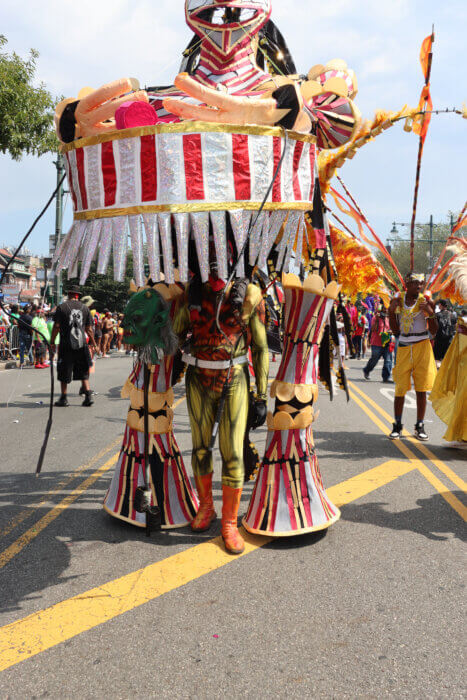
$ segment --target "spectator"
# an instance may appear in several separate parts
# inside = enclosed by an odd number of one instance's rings
[[[85,334],[89,335],[91,346],[95,349],[95,343],[93,334],[92,321],[88,307],[78,300],[81,295],[79,288],[73,286],[68,292],[68,300],[57,307],[51,341],[51,347],[55,348],[56,337],[60,331],[60,342],[58,354],[57,373],[61,386],[61,397],[54,405],[61,407],[68,407],[67,388],[72,380],[80,380],[85,397],[82,406],[89,406],[93,404],[92,394],[89,383],[89,372],[92,362]]]
[[[20,368],[23,368],[25,363],[25,355],[28,356],[31,350],[32,340],[32,317],[29,312],[30,306],[25,306],[22,313],[16,316],[15,316],[19,331]]]
[[[110,347],[113,336],[114,322],[111,313],[108,309],[104,309],[104,317],[102,320],[102,356],[108,359]]]
[[[444,358],[449,347],[456,332],[457,315],[449,310],[448,303],[446,300],[439,300],[437,306],[439,306],[439,311],[435,314],[438,322],[438,329],[434,341],[434,353],[435,359],[440,364]]]
[[[342,314],[338,314],[336,318],[337,329],[339,341],[339,347],[338,351],[340,356],[341,364],[345,368],[344,364],[346,357],[346,347],[345,330],[345,326]],[[337,348],[336,350],[336,356],[337,354]]]
[[[405,395],[411,388],[411,380],[414,385],[417,403],[417,419],[414,435],[421,441],[429,440],[424,426],[427,398],[427,392],[431,391],[436,375],[436,366],[429,334],[436,336],[438,324],[435,314],[433,302],[421,294],[424,283],[424,275],[410,273],[406,278],[406,293],[392,300],[389,309],[390,322],[393,333],[400,336],[394,371],[395,389],[394,412],[395,420],[392,431],[389,435],[390,439],[398,439],[402,433],[402,417]]]
[[[96,302],[91,296],[85,296],[81,298],[82,303],[86,305],[90,311],[92,319],[93,325],[94,338],[96,346],[96,356],[100,357],[102,352],[101,343],[102,338],[101,321],[101,316],[94,307]]]
[[[390,343],[391,337],[389,320],[385,307],[381,306],[379,310],[375,312],[371,325],[370,334],[371,357],[363,370],[365,380],[370,381],[370,374],[376,366],[380,359],[383,358],[382,379],[384,383],[391,383],[392,357],[390,349]]]
[[[365,316],[360,307],[358,310],[357,317],[355,323],[353,327],[353,335],[352,340],[357,359],[361,358],[363,350],[363,338],[365,333],[367,321]]]
[[[46,360],[47,350],[46,342],[50,342],[50,334],[45,317],[43,309],[36,309],[31,324],[34,329],[32,337],[34,349],[34,363],[36,369],[43,369],[49,366]]]

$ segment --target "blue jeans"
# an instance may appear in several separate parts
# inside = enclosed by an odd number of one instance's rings
[[[32,336],[28,334],[24,333],[19,333],[19,343],[20,365],[24,364],[25,354],[29,355],[31,347]]]
[[[366,366],[363,371],[368,374],[374,369],[380,359],[383,358],[383,362],[382,377],[384,382],[390,378],[392,369],[392,355],[389,348],[389,342],[385,347],[375,346],[371,345],[371,356]]]

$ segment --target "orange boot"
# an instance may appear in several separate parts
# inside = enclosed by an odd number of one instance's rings
[[[222,531],[222,535],[224,542],[227,551],[233,554],[240,554],[244,551],[245,545],[244,541],[239,532],[237,526],[237,519],[241,496],[242,492],[242,488],[234,488],[223,485]]]
[[[191,529],[196,532],[201,532],[209,529],[212,522],[216,519],[217,515],[214,508],[212,493],[212,483],[213,473],[205,475],[195,476],[195,481],[200,502],[199,511],[191,523]]]

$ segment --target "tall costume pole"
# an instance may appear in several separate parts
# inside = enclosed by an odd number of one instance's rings
[[[434,27],[432,33],[423,41],[420,56],[420,60],[425,79],[425,84],[420,97],[419,110],[424,113],[414,119],[413,131],[420,135],[417,161],[414,196],[410,236],[410,271],[413,272],[415,265],[414,259],[415,241],[415,227],[419,188],[421,167],[424,145],[429,126],[431,119],[432,102],[430,92],[430,81],[433,55],[432,50],[432,46],[435,40]],[[426,114],[427,108],[430,113]]]

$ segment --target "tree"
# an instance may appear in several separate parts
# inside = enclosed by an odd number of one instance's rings
[[[422,273],[428,275],[440,255],[448,237],[451,235],[451,221],[456,221],[456,216],[449,213],[447,222],[433,225],[433,254],[430,262],[430,224],[425,224],[421,225],[417,224],[415,228],[415,250],[414,254],[415,272]],[[404,227],[405,229],[402,234],[398,233],[395,237],[395,241],[391,239],[391,255],[403,278],[410,271],[410,227]],[[382,254],[379,251],[376,256],[378,260],[391,277],[394,278],[394,272]]]
[[[36,62],[39,55],[37,51],[32,49],[26,61],[15,53],[8,53],[2,50],[7,43],[6,37],[0,34],[0,152],[7,153],[15,160],[20,160],[24,154],[42,155],[47,152],[57,150],[58,142],[53,127],[54,106],[60,100],[52,97],[42,82],[35,87]]]
[[[128,251],[126,270],[124,282],[115,282],[113,278],[113,266],[111,261],[105,275],[96,274],[96,262],[92,263],[90,272],[85,285],[81,287],[83,296],[90,295],[96,302],[95,306],[98,311],[103,311],[105,307],[112,311],[123,312],[128,301],[129,297],[129,288],[133,275],[133,264],[131,251]],[[79,276],[78,279],[69,279],[64,281],[64,291],[66,292],[69,287],[79,284]]]

